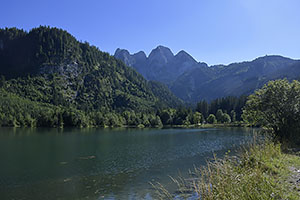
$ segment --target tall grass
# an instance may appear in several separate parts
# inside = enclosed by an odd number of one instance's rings
[[[222,159],[218,159],[216,158],[204,167],[194,169],[192,179],[186,179],[180,178],[176,179],[172,179],[177,185],[177,191],[175,194],[168,191],[163,185],[159,184],[154,185],[157,194],[156,199],[192,199],[215,200],[253,200],[300,199],[296,191],[292,191],[291,187],[285,181],[289,170],[286,164],[287,160],[287,156],[281,152],[281,145],[270,141],[266,141],[262,143],[254,141],[241,155],[236,157],[227,155]]]

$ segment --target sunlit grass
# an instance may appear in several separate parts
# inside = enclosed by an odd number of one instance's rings
[[[169,192],[162,184],[153,184],[157,194],[156,198],[161,199],[196,199],[213,200],[217,199],[224,200],[251,200],[255,199],[262,200],[288,199],[292,200],[300,199],[299,194],[295,186],[294,186],[286,180],[290,177],[291,172],[289,168],[292,166],[300,170],[300,157],[295,155],[287,154],[282,153],[281,145],[269,141],[261,143],[254,142],[239,156],[230,156],[226,155],[223,159],[215,159],[202,168],[194,168],[191,179],[186,179],[182,178],[172,179],[177,185],[177,193]]]

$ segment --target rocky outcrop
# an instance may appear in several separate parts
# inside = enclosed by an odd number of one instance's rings
[[[79,75],[82,71],[82,68],[77,62],[73,61],[75,62],[68,63],[64,63],[57,65],[43,65],[43,66],[39,68],[39,74],[56,74],[67,77],[71,78],[75,78],[79,76]]]
[[[134,68],[140,73],[148,80],[153,80],[162,82],[170,86],[174,80],[176,80],[179,76],[188,71],[194,69],[208,66],[204,63],[199,63],[190,55],[183,50],[178,53],[175,56],[172,51],[168,48],[160,45],[156,48],[152,50],[148,57],[146,55],[143,51],[134,54],[130,54],[127,50],[121,49],[117,49],[114,55],[115,58],[122,60],[125,64]]]

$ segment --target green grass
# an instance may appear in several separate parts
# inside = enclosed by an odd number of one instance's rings
[[[211,200],[274,200],[278,199],[300,200],[300,194],[295,185],[288,181],[292,174],[290,166],[300,170],[300,157],[296,155],[282,153],[281,146],[282,145],[271,142],[266,142],[259,144],[254,142],[253,144],[238,157],[226,155],[223,159],[216,159],[212,162],[208,162],[207,166],[195,169],[192,174],[192,179],[187,180],[182,178],[172,179],[177,185],[177,196],[183,197],[181,199],[186,199],[193,194],[196,194],[198,199]],[[169,192],[165,187],[158,183],[159,184],[154,185],[157,195],[157,199],[174,199],[174,194]]]

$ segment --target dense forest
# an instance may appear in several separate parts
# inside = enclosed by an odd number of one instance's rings
[[[119,127],[123,126],[136,127],[160,127],[164,125],[199,125],[204,123],[208,123],[212,124],[217,123],[227,123],[239,121],[241,117],[240,115],[242,107],[241,102],[245,103],[245,97],[237,98],[229,97],[215,100],[209,104],[206,102],[199,102],[196,109],[187,108],[182,106],[177,108],[171,108],[159,109],[151,111],[143,112],[131,110],[104,112],[96,109],[94,110],[85,110],[79,109],[67,103],[60,102],[60,97],[54,104],[31,100],[27,98],[21,97],[12,92],[8,92],[2,87],[9,83],[3,81],[0,96],[0,126],[23,127],[62,127],[66,126],[87,127]],[[208,108],[208,112],[201,113],[203,107]],[[46,98],[41,93],[40,96]],[[230,102],[233,104],[226,104]]]
[[[112,127],[125,126],[155,127],[165,125],[186,125],[206,123],[228,123],[241,120],[241,113],[246,97],[232,97],[217,99],[209,103],[205,101],[199,102],[195,108],[184,106],[183,102],[172,94],[164,84],[158,82],[145,80],[140,74],[120,61],[86,42],[79,42],[69,33],[60,29],[40,26],[28,32],[14,28],[0,29],[0,87],[1,91],[0,98],[0,126],[52,127],[75,126],[79,127],[102,126],[108,126]]]

